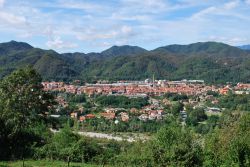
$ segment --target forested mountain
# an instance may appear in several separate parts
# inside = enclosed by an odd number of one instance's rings
[[[7,48],[9,49],[3,49],[6,51],[0,53],[0,77],[2,77],[8,74],[14,70],[21,67],[28,65],[30,65],[34,66],[37,71],[45,78],[43,79],[66,79],[69,77],[75,77],[79,75],[78,71],[76,71],[70,66],[72,65],[68,63],[64,57],[54,51],[50,50],[44,50],[36,48],[31,47],[27,47],[28,45],[24,43],[17,43],[17,47],[15,44],[13,47],[13,42],[10,42],[10,44],[2,44],[2,46],[11,46]]]
[[[213,42],[197,42],[199,43],[195,43],[187,45],[169,45],[164,47],[160,47],[152,51],[159,52],[164,52],[180,54],[191,55],[203,55],[221,57],[234,57],[245,56],[247,53],[244,51],[236,47],[231,46],[223,43]]]
[[[32,46],[26,43],[22,42],[10,41],[11,42],[4,43],[0,43],[0,55],[9,54],[12,52],[16,52],[25,51],[29,50],[33,48]]]
[[[52,50],[45,50],[33,47],[26,43],[20,42],[13,41],[0,44],[0,77],[4,76],[16,69],[27,65],[31,65],[43,76],[44,80],[69,80],[78,79],[91,81],[101,79],[107,79],[116,80],[125,79],[129,80],[151,78],[154,73],[157,79],[203,79],[208,82],[240,82],[250,82],[250,53],[244,50],[226,44],[214,42],[201,42],[188,45],[171,45],[157,48],[151,51],[135,46],[114,46],[100,53],[70,53],[60,54]]]
[[[110,48],[101,52],[102,55],[106,57],[114,57],[128,55],[132,55],[141,54],[146,52],[148,51],[144,49],[137,46],[133,46],[125,45],[123,46],[113,46]]]

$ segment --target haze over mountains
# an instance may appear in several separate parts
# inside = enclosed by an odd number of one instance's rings
[[[241,45],[243,46],[238,46],[238,48],[245,50],[250,50],[250,45]]]
[[[126,45],[122,46],[114,46],[100,53],[68,53],[60,54],[52,50],[46,50],[35,48],[28,44],[21,42],[11,41],[9,42],[0,44],[0,77],[4,77],[15,69],[28,65],[32,65],[42,76],[44,80],[63,80],[67,81],[75,79],[79,79],[87,81],[92,81],[100,79],[119,80],[136,80],[140,79],[151,78],[153,74],[159,79],[177,80],[178,79],[203,79],[207,82],[215,82],[219,83],[226,82],[250,82],[250,53],[243,49],[222,43],[214,42],[200,42],[188,45],[171,45],[160,47],[150,51],[139,47]]]

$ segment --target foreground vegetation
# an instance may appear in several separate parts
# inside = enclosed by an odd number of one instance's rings
[[[228,97],[221,99],[227,99],[220,105],[225,105],[228,110],[223,111],[221,116],[207,116],[201,109],[188,109],[190,117],[187,120],[187,125],[183,126],[179,117],[179,112],[183,107],[178,101],[173,107],[168,108],[169,112],[168,116],[162,120],[161,126],[157,127],[157,132],[152,134],[151,138],[145,141],[139,141],[132,143],[128,143],[124,141],[120,142],[109,140],[88,138],[80,136],[72,128],[69,121],[65,121],[62,129],[56,133],[49,131],[54,121],[47,117],[46,113],[54,111],[55,102],[52,95],[42,90],[41,81],[41,77],[31,68],[25,68],[15,72],[3,79],[0,83],[0,161],[10,161],[20,160],[9,164],[14,166],[22,163],[21,159],[31,159],[35,161],[26,161],[31,165],[43,166],[41,165],[49,166],[51,162],[56,162],[55,166],[66,165],[71,162],[73,166],[78,166],[82,164],[86,164],[118,166],[183,166],[191,167],[198,166],[210,167],[219,166],[241,166],[245,167],[250,166],[250,116],[248,103],[249,98],[245,99],[246,95],[237,97],[235,101]],[[178,100],[186,97],[176,97],[171,94],[171,98]],[[109,100],[104,102],[102,98],[99,102],[110,105]],[[2,167],[7,163],[1,162]],[[79,101],[86,101],[83,97]],[[238,103],[234,106],[230,103]],[[122,104],[117,102],[115,105]],[[201,124],[202,120],[206,123]],[[244,108],[246,111],[240,111]]]
[[[4,162],[0,162],[0,167],[20,167],[24,165],[26,167],[64,167],[68,165],[68,163],[67,162],[59,161],[54,161],[38,160],[26,160],[24,161],[20,161]],[[79,167],[97,167],[97,165],[88,164],[78,163],[70,163],[70,166]]]

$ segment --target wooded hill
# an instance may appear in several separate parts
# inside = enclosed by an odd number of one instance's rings
[[[114,46],[100,53],[68,53],[60,54],[52,50],[46,50],[35,48],[28,44],[21,42],[12,41],[0,44],[0,78],[8,74],[18,68],[28,65],[32,65],[42,76],[44,80],[61,80],[68,81],[76,79],[87,81],[94,81],[99,79],[120,80],[135,80],[151,78],[153,74],[159,79],[175,80],[180,79],[203,79],[207,82],[214,83],[237,82],[250,82],[250,54],[248,51],[222,43],[214,42],[200,42],[188,45],[170,45],[162,47],[149,51],[139,47],[126,45],[122,46]]]

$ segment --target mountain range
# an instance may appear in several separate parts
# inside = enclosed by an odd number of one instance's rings
[[[238,46],[238,48],[245,50],[250,50],[250,45],[241,45],[243,46]]]
[[[35,48],[28,44],[23,42],[10,41],[5,43],[0,43],[0,78],[4,77],[16,69],[28,65],[32,65],[42,76],[44,80],[57,80],[70,81],[76,79],[91,82],[101,79],[116,80],[139,80],[152,77],[153,74],[158,79],[176,80],[181,79],[203,79],[207,82],[212,83],[239,82],[250,82],[250,53],[244,48],[235,47],[223,43],[213,42],[200,42],[187,45],[170,45],[157,48],[149,51],[140,47],[127,45],[121,46],[114,46],[99,53],[66,53],[60,54],[52,50],[47,50]]]

